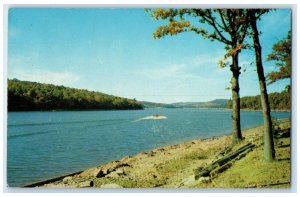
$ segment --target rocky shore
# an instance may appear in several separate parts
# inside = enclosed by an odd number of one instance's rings
[[[243,131],[244,141],[232,147],[231,144],[231,136],[223,136],[189,141],[184,143],[170,146],[161,147],[148,152],[143,152],[133,156],[127,156],[120,160],[110,162],[104,165],[100,165],[68,176],[64,176],[49,182],[43,182],[46,184],[31,185],[31,187],[62,188],[87,188],[91,187],[98,188],[179,188],[235,187],[239,187],[243,188],[252,187],[274,187],[270,185],[275,183],[275,187],[289,187],[290,181],[287,171],[290,171],[290,158],[287,158],[290,152],[290,141],[289,136],[284,135],[275,140],[276,148],[277,161],[267,167],[262,160],[262,144],[263,126],[254,128]],[[234,152],[250,144],[251,148],[246,151],[243,155],[233,159],[229,159],[225,167],[218,164],[216,169],[212,169],[207,176],[196,178],[200,172],[229,155],[234,155]],[[265,177],[260,177],[256,182],[246,175],[249,165],[258,165],[271,172],[265,172]],[[290,122],[282,122],[278,127],[279,131],[289,132]],[[236,178],[231,176],[236,173]],[[239,171],[245,168],[245,172]],[[228,183],[223,182],[229,179]],[[252,164],[246,160],[251,160]],[[276,169],[276,175],[273,174]],[[246,180],[241,181],[242,178]]]

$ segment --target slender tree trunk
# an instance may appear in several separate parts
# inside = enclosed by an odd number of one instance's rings
[[[232,56],[232,64],[230,69],[231,69],[233,75],[232,76],[231,82],[232,86],[232,126],[233,130],[232,133],[233,137],[232,139],[232,143],[235,144],[242,140],[241,130],[240,121],[240,105],[239,86],[239,80],[240,70],[238,64],[238,53],[237,53]]]
[[[252,11],[250,14],[250,23],[252,30],[252,34],[255,51],[256,61],[257,72],[259,80],[260,91],[261,95],[261,100],[262,110],[264,122],[264,160],[266,161],[270,161],[274,160],[275,156],[274,141],[273,143],[272,126],[271,117],[267,91],[265,79],[261,55],[262,57],[261,47],[259,39],[259,34],[257,28],[255,15]]]

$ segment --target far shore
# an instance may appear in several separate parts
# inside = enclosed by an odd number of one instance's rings
[[[278,110],[277,109],[275,110],[271,109],[271,112],[291,112],[291,110],[290,109],[286,109]],[[254,110],[256,109],[241,109],[241,111],[260,111],[261,113],[262,109]]]
[[[197,139],[170,146],[159,147],[148,152],[142,152],[133,156],[127,156],[119,160],[114,161],[91,168],[82,171],[29,185],[27,187],[65,188],[78,188],[85,187],[108,188],[152,188],[156,187],[171,188],[175,188],[186,187],[190,188],[213,187],[223,187],[227,188],[228,186],[212,185],[213,182],[209,180],[203,182],[195,181],[194,176],[195,170],[200,169],[219,158],[227,151],[231,150],[231,135],[224,135],[222,136],[216,136],[204,139]],[[262,151],[262,144],[261,140],[263,135],[263,126],[259,126],[249,129],[243,130],[244,141],[233,148],[240,147],[248,143],[254,144],[256,148],[249,155]],[[274,182],[279,181],[277,176],[285,176],[287,170],[289,170],[289,160],[279,158],[280,166],[284,165],[284,169],[277,169],[276,176],[272,175],[274,180],[269,180],[271,177],[263,177],[262,180],[257,180],[256,185],[269,185],[268,181]],[[248,180],[241,183],[236,182],[236,187],[253,187],[252,179],[248,185]],[[290,124],[286,118],[285,122],[281,122],[281,128],[287,128]],[[248,161],[243,165],[248,165],[252,162],[252,166],[261,161],[256,159],[249,163]],[[234,167],[217,176],[225,176],[227,171],[236,169]],[[282,147],[287,147],[287,145],[282,146],[286,141],[280,142]],[[291,177],[286,177],[285,182],[289,181]],[[273,165],[266,168],[271,170]],[[283,184],[284,187],[290,184]],[[256,165],[266,165],[260,163]],[[278,148],[277,152],[282,150]],[[279,155],[283,155],[281,152]],[[242,160],[236,162],[242,162]]]
[[[176,107],[171,108],[165,107],[153,107],[147,108],[149,107],[145,107],[141,109],[62,109],[44,110],[10,110],[7,112],[66,112],[71,111],[69,112],[74,112],[79,111],[77,112],[92,111],[128,111],[132,110],[136,111],[136,110],[155,109],[157,108],[162,109],[198,109],[213,110],[217,110],[232,111],[232,109],[230,108],[208,108],[204,107],[198,108],[194,108]],[[259,109],[252,109],[246,108],[248,109],[240,109],[240,111],[253,112],[260,112],[263,110]],[[271,109],[271,112],[291,112],[291,110],[289,109],[281,109],[283,110],[275,109]]]

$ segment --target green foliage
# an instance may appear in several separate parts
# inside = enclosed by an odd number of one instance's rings
[[[95,109],[108,110],[114,109],[118,110],[127,109],[143,109],[142,105],[134,99],[133,100],[109,95],[98,92],[72,88],[68,88],[63,86],[57,86],[49,84],[43,84],[34,82],[20,81],[15,79],[13,80],[8,80],[8,111],[45,110],[91,110]]]
[[[151,102],[143,101],[141,102],[144,108],[174,108],[176,107],[172,104],[157,103]]]
[[[290,110],[291,108],[291,97],[290,92],[289,92],[286,90],[280,93],[276,92],[268,94],[269,100],[269,102],[271,110]],[[258,96],[250,96],[242,97],[240,101],[241,109],[247,109],[256,110],[260,110],[261,108],[261,99],[260,95],[256,95]],[[227,103],[227,107],[230,108],[232,108],[232,100],[229,100]]]
[[[277,63],[275,64],[279,69],[279,71],[274,71],[268,74],[267,77],[269,81],[269,84],[273,83],[279,80],[289,78],[291,77],[291,54],[292,42],[291,31],[289,31],[287,37],[284,39],[274,44],[272,48],[274,50],[268,56],[268,61],[274,61]]]

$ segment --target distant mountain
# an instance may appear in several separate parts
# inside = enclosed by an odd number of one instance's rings
[[[185,102],[173,103],[172,105],[177,108],[226,108],[226,105],[228,100],[226,99],[216,99],[211,101],[205,102]]]
[[[142,104],[144,108],[174,108],[176,107],[171,104],[158,103],[143,101],[139,102]]]
[[[223,105],[225,104],[226,106],[228,99],[216,99],[209,102],[216,104]]]
[[[211,101],[205,102],[181,102],[169,104],[158,103],[142,101],[142,105],[146,108],[226,108],[227,102],[229,100],[225,99],[216,99]]]

